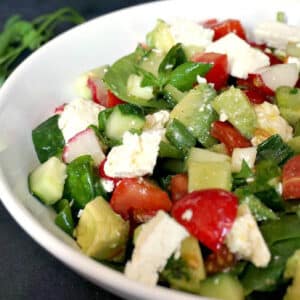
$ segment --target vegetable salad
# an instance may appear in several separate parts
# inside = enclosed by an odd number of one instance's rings
[[[147,34],[145,42],[138,45],[134,51],[110,65],[99,67],[80,76],[76,83],[78,98],[56,108],[51,116],[32,131],[32,141],[41,164],[28,175],[30,192],[46,205],[52,206],[58,212],[54,222],[75,240],[85,254],[122,272],[129,278],[149,286],[162,285],[204,296],[228,300],[253,299],[300,299],[300,220],[299,216],[300,182],[300,28],[284,23],[284,14],[278,13],[278,20],[259,23],[253,28],[252,39],[238,19],[220,20],[212,19],[199,23],[182,19],[166,22],[159,19],[153,30]]]

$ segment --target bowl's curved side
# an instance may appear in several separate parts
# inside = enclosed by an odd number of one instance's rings
[[[23,62],[8,79],[0,91],[0,190],[2,201],[10,213],[26,232],[51,253],[74,270],[95,283],[129,299],[202,299],[197,296],[189,295],[160,287],[154,288],[145,287],[126,279],[123,275],[104,266],[83,255],[77,248],[76,244],[56,227],[53,222],[54,213],[38,202],[28,193],[27,182],[27,175],[37,164],[31,140],[31,129],[52,113],[54,107],[75,96],[72,91],[72,83],[79,74],[98,65],[110,63],[119,57],[133,50],[138,42],[144,40],[145,33],[153,27],[157,17],[168,19],[175,16],[181,16],[196,20],[233,17],[241,19],[249,27],[253,21],[265,19],[274,19],[276,11],[280,10],[285,11],[293,23],[299,23],[297,16],[300,6],[299,0],[272,1],[272,8],[267,1],[252,0],[251,7],[246,7],[242,1],[229,0],[225,2],[211,0],[203,6],[201,2],[196,0],[175,0],[156,2],[125,9],[93,20],[71,30],[48,43]]]

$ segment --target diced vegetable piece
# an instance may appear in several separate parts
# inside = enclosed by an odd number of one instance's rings
[[[144,86],[143,88],[142,84],[143,78],[140,76],[135,74],[131,74],[128,78],[127,85],[127,93],[129,96],[133,96],[144,100],[149,100],[154,97],[153,91],[153,87],[149,86]]]
[[[207,63],[211,63],[213,65],[209,72],[207,73],[205,77],[207,80],[207,82],[214,84],[214,87],[217,91],[226,86],[228,78],[229,78],[228,67],[228,63],[227,56],[226,54],[212,53],[202,53],[198,55],[195,55],[192,59],[192,61],[199,62]]]
[[[225,273],[217,275],[210,277],[205,280],[201,282],[200,291],[200,295],[202,296],[215,298],[225,300],[241,300],[245,299],[244,295],[244,291],[242,286],[237,278],[229,274],[223,274]]]
[[[256,114],[246,95],[238,88],[231,87],[231,88],[222,93],[212,101],[212,105],[215,110],[220,114],[218,115],[225,114],[227,117],[229,122],[240,131],[241,134],[247,138],[251,138],[253,136],[256,125]]]
[[[299,199],[300,197],[300,155],[296,155],[290,159],[284,164],[282,173],[282,177],[283,197],[286,199]]]
[[[189,148],[193,147],[196,143],[196,141],[194,137],[181,122],[176,119],[173,119],[168,125],[167,127],[166,134],[167,139],[179,150],[185,153],[187,152]]]
[[[235,128],[228,122],[227,122],[216,121],[212,123],[211,130],[211,135],[217,139],[225,145],[228,153],[231,155],[235,148],[246,148],[251,147],[251,142],[247,139]]]
[[[167,193],[162,190],[157,186],[141,178],[127,178],[121,180],[116,187],[112,195],[110,202],[111,206],[115,212],[121,215],[125,219],[129,219],[134,212],[141,212],[145,213],[161,210],[170,211],[172,204]]]
[[[172,201],[174,202],[180,199],[185,196],[188,192],[188,178],[186,173],[180,173],[182,174],[177,174],[173,176],[172,176],[169,189],[170,189],[171,197]]]
[[[187,160],[188,172],[188,190],[189,192],[202,189],[213,188],[221,188],[226,190],[230,190],[232,185],[231,168],[230,157],[226,155],[217,153],[204,149],[196,148],[192,148],[189,153]]]
[[[279,165],[283,164],[286,161],[294,154],[293,150],[285,143],[284,142],[280,136],[276,134],[277,135],[273,135],[257,146],[257,155],[256,159],[257,161],[266,160],[273,160]]]
[[[263,69],[259,72],[261,75],[263,81],[266,85],[268,87],[272,90],[275,91],[278,87],[282,86],[286,86],[293,87],[295,86],[298,80],[299,76],[298,69],[296,64],[277,64],[279,65],[274,65]]]
[[[29,187],[31,192],[41,200],[44,204],[49,205],[53,204],[62,198],[65,180],[66,178],[66,165],[59,160],[59,159],[55,157],[51,157],[51,158],[33,170],[29,176]]]
[[[160,162],[158,162],[158,166],[159,165],[161,170],[166,174],[177,174],[187,172],[187,169],[186,162],[182,160],[177,159],[173,159],[169,158],[171,159],[165,159]]]
[[[276,101],[281,114],[291,125],[296,125],[296,124],[300,119],[300,89],[296,88],[293,88],[285,86],[282,86],[276,89]]]
[[[141,60],[139,64],[139,67],[146,71],[151,73],[155,76],[159,75],[158,74],[158,70],[161,63],[164,58],[164,54],[162,52],[156,51],[149,51],[146,56],[144,56]]]
[[[100,164],[105,157],[102,149],[102,145],[96,134],[92,128],[88,128],[85,130],[80,132],[70,139],[63,149],[63,158],[64,162],[69,163],[78,157],[84,155],[91,155],[93,159],[96,166]]]
[[[196,238],[190,236],[182,241],[180,251],[180,257],[177,259],[173,257],[170,258],[165,268],[162,272],[162,277],[170,284],[171,288],[182,290],[194,293],[199,293],[201,283],[199,282],[205,278],[205,270],[201,250],[198,242]]]
[[[171,119],[175,118],[182,122],[192,134],[203,146],[208,147],[212,146],[216,142],[214,138],[212,138],[209,132],[212,122],[218,119],[217,113],[212,109],[210,102],[215,98],[216,94],[215,90],[211,86],[202,84],[204,85],[200,85],[189,92],[173,109],[170,114]]]
[[[123,134],[127,131],[133,131],[138,132],[142,130],[144,126],[145,122],[145,118],[141,109],[137,106],[129,104],[122,104],[114,107],[109,115],[108,115],[104,125],[105,127],[105,133],[107,137],[114,140],[121,141]],[[101,114],[105,114],[105,111],[100,113],[99,119]],[[99,128],[101,127],[99,124]]]
[[[293,282],[292,283],[287,289],[286,293],[284,297],[284,300],[296,300],[300,298],[300,273],[299,254],[299,250],[298,250],[288,259],[285,272],[284,275],[285,278],[293,278]]]
[[[56,217],[55,218],[55,224],[68,234],[71,236],[73,236],[74,224],[70,205],[68,200],[64,199],[62,199],[57,203],[58,209],[58,213]]]
[[[109,90],[107,92],[107,102],[106,107],[110,108],[115,106],[119,104],[124,104],[125,102],[120,99],[116,96]]]
[[[82,213],[76,228],[76,239],[83,252],[89,256],[99,260],[122,261],[124,258],[129,231],[129,224],[113,211],[107,202],[102,197],[98,197],[87,204]]]
[[[187,62],[178,66],[170,75],[168,79],[168,83],[172,85],[178,89],[183,92],[191,89],[193,86],[197,81],[197,76],[201,76],[201,77],[205,76],[210,69],[211,69],[212,65],[208,63],[201,63]]]
[[[299,45],[299,41],[298,43],[292,42],[288,42],[286,50],[287,57],[288,56],[296,57],[300,58],[300,47],[298,47]]]
[[[32,138],[33,142],[38,158],[41,163],[47,161],[50,157],[55,156],[60,154],[63,148],[65,143],[64,138],[61,131],[58,126],[59,115],[54,115],[42,123],[32,131]]]
[[[153,31],[149,32],[146,37],[147,41],[147,45],[151,47],[152,48],[156,48],[164,52],[168,52],[171,47],[175,44],[175,41],[171,33],[170,28],[168,24],[162,20],[158,20],[156,25]]]
[[[175,105],[181,101],[187,93],[182,92],[173,86],[169,84],[168,84],[164,87],[164,91],[163,92],[165,97],[171,99],[171,101],[175,103]]]
[[[254,165],[256,158],[256,147],[248,147],[246,148],[235,148],[233,151],[232,155],[232,159],[231,164],[233,173],[234,172],[240,172],[243,166],[243,162],[245,162],[250,169],[254,167]]]
[[[191,161],[188,166],[188,191],[191,192],[197,190],[201,190],[209,188],[219,188],[230,191],[232,183],[231,176],[231,166],[229,162],[197,162]]]
[[[292,150],[297,154],[300,154],[300,136],[295,136],[294,138],[290,139],[287,143]]]
[[[168,158],[182,159],[184,157],[183,153],[174,146],[167,142],[161,141],[159,151],[159,157],[163,158],[167,157]]]
[[[213,21],[213,19],[209,21],[211,22],[205,22],[204,25],[205,27],[210,28],[214,30],[214,41],[217,40],[231,32],[234,33],[241,38],[245,40],[246,40],[246,36],[245,31],[242,25],[239,20],[233,19],[229,19],[219,22],[218,21],[214,19]]]
[[[184,197],[174,203],[172,210],[172,216],[190,232],[196,238],[207,247],[214,251],[216,251],[222,244],[226,235],[230,230],[237,215],[237,211],[238,199],[234,194],[220,189],[206,189],[208,190],[196,191],[188,194]]]
[[[84,155],[77,158],[70,163],[67,167],[67,176],[66,185],[71,197],[74,201],[74,205],[79,208],[84,208],[86,204],[96,197],[98,195],[103,195],[103,190],[101,186],[100,181],[96,174],[96,168],[95,170],[92,157],[88,155]]]

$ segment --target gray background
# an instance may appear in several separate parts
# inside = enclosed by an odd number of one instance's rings
[[[9,215],[3,206],[0,200],[0,300],[15,300],[19,299],[42,300],[79,299],[92,300],[96,299],[109,300],[117,300],[119,298],[97,287],[83,279],[67,268],[38,245],[21,229]],[[141,0],[132,0],[128,1],[120,0],[53,0],[49,1],[27,0],[2,0],[0,3],[0,24],[1,30],[3,24],[6,19],[13,14],[19,14],[28,19],[44,14],[65,6],[70,6],[76,9],[87,19],[89,19],[117,9],[149,1]]]

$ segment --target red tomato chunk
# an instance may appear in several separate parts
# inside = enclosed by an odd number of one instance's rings
[[[216,251],[221,247],[227,234],[230,230],[237,215],[238,198],[233,193],[220,189],[208,189],[204,190],[201,190],[190,193],[175,203],[172,209],[172,216],[190,232],[194,236],[202,243],[211,250]]]
[[[300,199],[300,155],[296,155],[286,162],[286,163],[283,168],[282,174],[283,194],[284,199]]]

